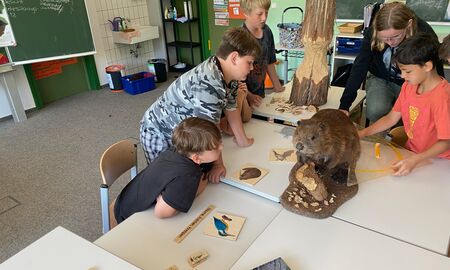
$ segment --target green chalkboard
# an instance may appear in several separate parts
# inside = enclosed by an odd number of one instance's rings
[[[95,52],[89,21],[84,0],[5,0],[5,4],[16,41],[17,46],[12,46],[8,48],[12,62],[19,64],[29,63],[56,58],[68,57],[79,54],[86,54]]]
[[[417,15],[424,20],[431,22],[450,22],[450,14],[447,14],[450,10],[448,10],[450,2],[449,0],[407,0],[406,3]]]
[[[336,15],[337,19],[357,19],[362,20],[363,18],[363,14],[364,6],[376,2],[380,3],[385,1],[383,0],[379,1],[369,0],[336,0]]]
[[[431,22],[439,22],[450,23],[450,16],[449,11],[450,0],[406,0],[406,5],[410,7],[416,14],[419,17],[426,21]],[[356,19],[363,20],[363,9],[365,5],[370,4],[377,2],[379,3],[383,3],[386,1],[382,0],[336,0],[336,13],[337,19]]]

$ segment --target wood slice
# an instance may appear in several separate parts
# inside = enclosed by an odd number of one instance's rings
[[[324,201],[320,202],[316,201],[307,191],[306,188],[297,181],[295,175],[297,171],[303,164],[298,162],[293,167],[290,172],[289,177],[290,184],[283,193],[280,200],[283,207],[288,210],[297,214],[309,217],[322,219],[330,216],[335,212],[337,208],[357,194],[358,189],[358,185],[354,185],[349,187],[345,184],[339,184],[327,177],[323,180],[328,191],[328,196]]]

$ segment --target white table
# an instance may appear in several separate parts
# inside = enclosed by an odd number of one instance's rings
[[[261,105],[257,107],[254,107],[253,114],[256,115],[290,122],[296,124],[300,120],[308,119],[312,117],[315,113],[305,111],[301,114],[297,115],[293,115],[292,113],[282,113],[274,109],[278,106],[275,104],[269,104],[273,97],[277,97],[278,98],[282,97],[288,102],[290,95],[293,82],[291,82],[285,85],[285,91],[278,93],[274,92],[267,94],[263,100]],[[344,88],[339,87],[331,86],[328,91],[327,103],[319,107],[321,109],[331,108],[335,109],[339,108],[340,101]],[[365,91],[361,90],[358,90],[356,100],[351,104],[350,111],[354,110],[362,102],[365,97]]]
[[[406,242],[446,255],[450,236],[450,160],[433,159],[433,163],[426,166],[417,168],[407,176],[401,177],[396,177],[389,175],[382,178],[366,182],[359,186],[359,190],[355,197],[340,207],[333,216],[349,222],[381,233]]]
[[[206,249],[210,257],[204,262],[197,266],[196,269],[228,269],[236,261],[282,209],[280,205],[224,184],[209,184],[204,192],[195,200],[193,205],[187,214],[179,214],[168,219],[159,219],[154,216],[153,208],[144,212],[135,214],[96,241],[95,244],[143,269],[165,269],[175,264],[180,269],[191,269],[186,261],[189,255],[201,249]],[[236,242],[208,236],[203,234],[207,219],[212,219],[212,214],[217,211],[226,212],[247,218]],[[210,204],[216,205],[216,209],[210,214],[178,245],[173,239],[204,210]]]
[[[450,160],[433,159],[432,164],[417,168],[409,175],[402,177],[396,177],[389,175],[360,184],[358,192],[355,197],[341,206],[333,216],[343,220],[427,249],[443,254],[447,254],[448,244],[450,237]],[[249,148],[238,148],[230,137],[224,137],[223,159],[227,170],[227,175],[222,181],[226,183],[277,202],[289,183],[288,176],[294,163],[280,163],[269,161],[268,156],[271,148],[292,147],[292,137],[285,138],[280,134],[280,130],[292,128],[259,120],[253,119],[244,125],[247,135],[255,138],[255,143]],[[271,171],[255,185],[251,186],[231,180],[230,176],[248,161]]]
[[[283,210],[231,268],[235,270],[248,270],[281,256],[291,269],[312,270],[322,269],[333,270],[366,269],[364,270],[399,269],[417,270],[428,269],[439,270],[450,269],[450,259],[444,256],[408,244],[333,218],[329,218],[321,220],[303,217]]]
[[[114,270],[137,270],[140,269],[109,253],[90,242],[67,230],[61,227],[58,227],[53,230],[36,241],[0,265],[0,270],[22,270],[26,269],[41,270],[59,270],[63,269],[68,270],[77,270],[81,269],[88,270],[99,270],[103,269]]]
[[[287,132],[293,134],[295,128],[279,124],[270,123],[266,121],[253,119],[244,125],[247,136],[252,137],[256,140],[253,145],[245,148],[241,148],[236,145],[231,137],[227,136],[223,137],[223,160],[227,170],[227,175],[221,181],[247,191],[257,194],[275,202],[280,202],[279,198],[289,184],[288,176],[291,169],[295,163],[291,162],[275,162],[269,160],[269,154],[272,148],[293,148],[292,140],[292,136],[287,137],[281,132]],[[268,170],[270,172],[265,176],[255,185],[251,186],[231,180],[231,176],[236,172],[240,170],[240,167],[248,162]]]

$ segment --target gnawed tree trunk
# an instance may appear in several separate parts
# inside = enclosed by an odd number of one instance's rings
[[[333,35],[333,27],[336,11],[335,4],[336,0],[306,0],[306,6],[305,17],[302,29],[302,39],[305,49],[305,56],[303,61],[297,70],[294,75],[292,89],[289,101],[298,106],[305,105],[312,105],[319,106],[327,103],[327,98],[329,83],[329,73],[327,61],[327,51]]]

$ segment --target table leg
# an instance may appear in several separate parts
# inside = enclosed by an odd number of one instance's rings
[[[6,73],[1,73],[1,81],[3,84],[6,91],[7,98],[10,105],[11,110],[13,118],[16,123],[19,122],[25,121],[27,119],[23,105],[19,94],[18,91],[13,72],[4,72]]]
[[[288,83],[288,52],[286,49],[284,52],[285,59],[284,57],[284,84]]]

